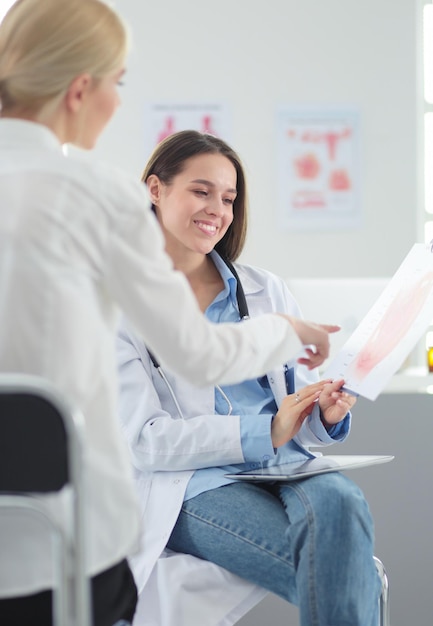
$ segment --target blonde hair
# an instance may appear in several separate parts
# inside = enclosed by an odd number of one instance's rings
[[[73,79],[83,73],[89,73],[94,79],[99,79],[121,67],[127,51],[128,39],[126,28],[117,14],[103,0],[17,0],[0,24],[0,101],[2,110],[18,107],[37,112],[46,103],[64,94]]]

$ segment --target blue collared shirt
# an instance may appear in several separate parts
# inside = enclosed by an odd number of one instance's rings
[[[185,496],[185,501],[203,492],[234,481],[224,478],[224,474],[237,472],[264,466],[306,460],[310,455],[292,440],[275,451],[272,445],[271,434],[271,420],[278,410],[267,376],[233,385],[215,388],[215,414],[228,415],[231,406],[231,414],[240,416],[240,424],[241,444],[245,462],[241,464],[213,467],[196,470],[188,485]],[[224,288],[204,312],[210,321],[218,323],[239,321],[239,314],[236,296],[236,279],[217,253],[212,252],[212,258],[224,282]],[[336,439],[342,438],[348,431],[348,420],[345,419],[327,432],[329,436]]]

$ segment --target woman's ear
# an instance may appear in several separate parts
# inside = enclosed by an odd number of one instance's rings
[[[68,108],[71,112],[78,112],[80,109],[88,94],[91,90],[93,86],[92,83],[92,77],[86,73],[80,75],[73,79],[68,88],[66,94],[65,101]]]
[[[151,201],[153,205],[158,205],[160,200],[161,194],[161,190],[162,184],[158,176],[152,173],[147,179],[146,183]]]

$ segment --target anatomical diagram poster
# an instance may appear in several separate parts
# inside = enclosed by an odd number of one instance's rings
[[[433,318],[433,254],[431,244],[419,244],[414,245],[376,302],[332,361],[324,373],[323,378],[344,379],[344,386],[348,391],[371,400],[375,400],[430,325]]]
[[[168,136],[182,130],[195,130],[217,136],[230,143],[232,134],[231,127],[231,108],[224,102],[204,102],[161,101],[157,102],[148,102],[145,107],[145,149],[148,156],[155,146]]]
[[[353,229],[360,225],[359,118],[359,112],[352,108],[320,108],[308,106],[302,107],[280,106],[277,112],[277,156],[278,194],[278,220],[281,227],[290,230],[312,230]]]

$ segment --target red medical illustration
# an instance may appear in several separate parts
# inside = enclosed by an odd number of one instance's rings
[[[358,381],[363,380],[371,371],[377,365],[391,353],[401,341],[414,323],[431,291],[433,284],[433,272],[429,272],[420,277],[417,282],[404,288],[398,292],[384,315],[362,349],[350,365],[347,372],[347,377],[353,377]]]
[[[158,141],[158,143],[165,139],[167,137],[174,133],[175,131],[174,117],[170,116],[168,116],[165,120],[165,125],[158,135],[157,143]]]
[[[351,187],[351,183],[349,175],[346,169],[337,169],[332,171],[329,177],[329,188],[334,191],[348,191]]]
[[[201,132],[210,134],[214,136],[218,136],[214,129],[212,123],[212,117],[209,115],[204,115],[202,119],[202,125]]]
[[[295,168],[298,178],[311,180],[317,178],[320,171],[320,164],[315,154],[313,153],[306,153],[294,161]]]
[[[323,193],[319,191],[312,191],[308,190],[302,190],[295,192],[292,196],[292,204],[293,208],[298,209],[322,209],[325,207],[326,203]]]

